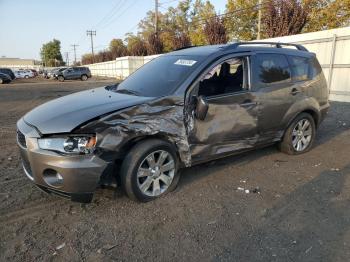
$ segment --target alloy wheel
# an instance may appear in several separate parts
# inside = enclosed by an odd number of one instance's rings
[[[292,144],[294,149],[299,152],[303,151],[309,146],[312,139],[312,126],[309,120],[305,118],[304,118],[297,122],[292,132]]]
[[[175,174],[175,161],[173,157],[169,152],[163,150],[159,150],[151,153],[142,161],[137,171],[137,184],[141,192],[146,195],[154,197],[162,194],[168,189],[172,182]]]

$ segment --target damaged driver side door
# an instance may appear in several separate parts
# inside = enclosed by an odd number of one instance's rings
[[[188,127],[188,136],[193,162],[200,162],[228,155],[238,151],[243,151],[256,145],[257,141],[257,120],[258,114],[257,99],[254,93],[250,89],[250,62],[248,56],[235,56],[222,59],[212,66],[201,75],[190,92],[191,123]]]

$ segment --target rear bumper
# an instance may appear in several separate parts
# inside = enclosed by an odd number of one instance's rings
[[[320,118],[318,122],[318,125],[321,124],[327,115],[330,107],[330,104],[328,103],[326,104],[322,106],[321,105],[320,112]]]
[[[41,189],[48,193],[52,193],[69,198],[73,201],[83,202],[87,202],[91,201],[94,192],[99,184],[101,175],[109,164],[95,155],[63,155],[50,151],[40,149],[37,141],[40,136],[35,129],[29,126],[21,119],[17,124],[18,131],[20,132],[17,140],[23,165],[24,171],[27,177]],[[22,138],[18,138],[21,134]]]

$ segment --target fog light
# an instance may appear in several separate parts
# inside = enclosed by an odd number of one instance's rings
[[[63,177],[56,171],[52,169],[45,169],[43,173],[43,177],[45,182],[49,185],[53,187],[61,187],[63,184]]]

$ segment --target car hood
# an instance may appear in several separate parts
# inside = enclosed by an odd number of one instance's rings
[[[35,108],[24,116],[24,121],[29,124],[36,127],[40,133],[44,134],[65,133],[70,132],[80,125],[102,115],[152,100],[154,98],[117,93],[106,89],[105,87],[79,92],[69,95],[50,101]]]

